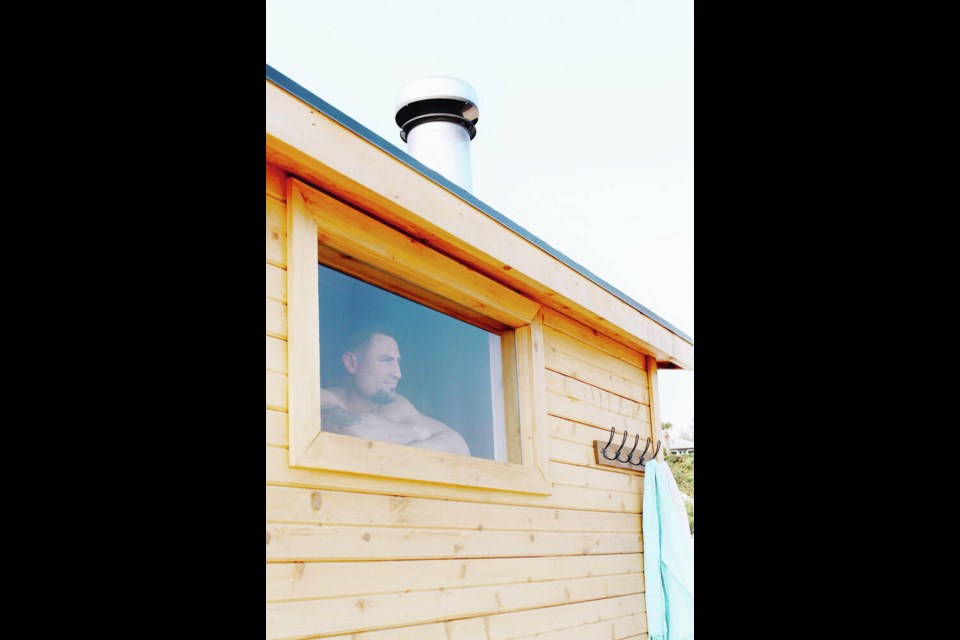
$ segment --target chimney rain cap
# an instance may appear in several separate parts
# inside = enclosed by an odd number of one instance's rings
[[[471,140],[476,134],[475,125],[479,118],[479,111],[475,89],[468,83],[457,78],[445,76],[429,76],[414,80],[405,85],[396,96],[395,106],[396,110],[395,121],[402,128],[401,137],[406,142],[406,135],[414,126],[433,120],[451,120],[459,123],[469,131]]]

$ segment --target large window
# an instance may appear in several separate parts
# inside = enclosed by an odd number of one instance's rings
[[[399,219],[389,226],[291,177],[287,192],[287,294],[289,454],[291,466],[476,488],[543,494],[550,494],[542,313],[539,304],[398,229],[406,223]]]
[[[322,265],[318,274],[321,358],[320,387],[336,394],[337,399],[352,399],[357,413],[362,409],[380,412],[397,402],[396,395],[409,401],[417,418],[421,415],[450,428],[461,437],[468,451],[461,451],[458,441],[443,438],[414,440],[418,435],[399,423],[394,432],[403,431],[407,436],[369,432],[372,439],[395,437],[395,442],[424,445],[435,450],[464,453],[491,460],[520,462],[520,453],[514,446],[508,459],[508,425],[511,443],[519,440],[519,421],[516,392],[516,360],[512,329],[497,333],[482,329]],[[360,429],[351,430],[349,424],[339,430],[351,436],[366,433]]]

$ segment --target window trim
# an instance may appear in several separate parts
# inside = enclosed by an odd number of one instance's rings
[[[291,466],[469,487],[545,495],[553,493],[549,473],[546,391],[542,313],[540,305],[383,223],[290,176],[287,181],[288,383],[289,450]],[[349,268],[354,276],[454,317],[494,330],[512,329],[516,342],[520,430],[521,464],[488,460],[323,432],[320,415],[320,365],[318,263],[344,270]]]

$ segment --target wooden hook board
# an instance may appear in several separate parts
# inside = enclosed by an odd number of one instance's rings
[[[602,451],[607,442],[606,441],[594,440],[595,459],[598,465],[606,466],[629,470],[644,474],[644,467],[619,460],[609,460],[603,456]],[[616,452],[619,446],[615,444],[611,444],[607,449],[607,454],[612,455]],[[648,450],[643,457],[644,464],[653,458],[652,451]],[[638,452],[634,451],[631,459],[639,461]],[[621,456],[630,449],[625,447],[621,452]]]

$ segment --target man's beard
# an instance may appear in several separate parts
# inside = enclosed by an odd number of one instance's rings
[[[393,402],[396,398],[396,390],[385,391],[387,390],[379,390],[371,397],[372,401],[378,404],[384,405]]]

